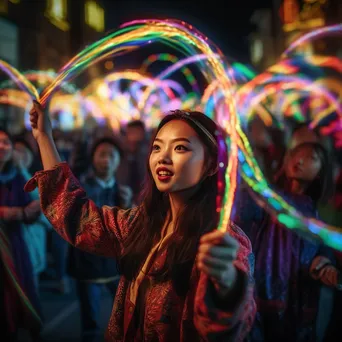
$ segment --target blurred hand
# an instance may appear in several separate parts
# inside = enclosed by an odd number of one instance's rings
[[[121,201],[120,205],[125,209],[129,208],[132,206],[132,202],[133,194],[131,188],[127,186],[121,185],[120,184],[119,189],[120,197]]]
[[[7,222],[15,221],[24,219],[23,218],[23,211],[21,207],[9,207],[4,206],[0,207],[0,218]]]
[[[238,242],[231,236],[227,233],[224,233],[217,230],[202,236],[198,252],[197,261],[197,268],[208,275],[214,283],[215,287],[219,294],[223,294],[229,292],[235,285],[237,278],[237,271],[233,263],[236,259],[239,246]]]
[[[321,256],[317,256],[313,261],[310,268],[310,273],[312,277],[316,280],[319,280],[324,284],[331,287],[335,287],[338,285],[339,281],[340,272],[338,270],[335,266],[331,264],[331,262],[328,258]]]
[[[33,201],[24,208],[25,215],[27,219],[31,221],[32,220],[36,219],[40,215],[41,211],[40,203],[39,200],[34,200],[36,201]]]
[[[42,107],[38,102],[34,101],[33,102],[33,106],[31,110],[30,111],[30,121],[32,129],[32,133],[34,137],[37,141],[43,136],[48,136],[46,137],[52,138],[52,127],[50,119],[48,113],[44,112],[43,108]]]

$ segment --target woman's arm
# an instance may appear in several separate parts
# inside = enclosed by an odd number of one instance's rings
[[[44,170],[48,170],[52,168],[61,162],[61,159],[52,136],[48,135],[40,135],[37,139],[37,141],[39,148]]]
[[[38,102],[34,101],[33,106],[30,112],[30,121],[32,129],[32,133],[38,144],[44,170],[48,170],[52,168],[61,162],[61,159],[56,147],[55,143],[53,139],[51,122],[48,114],[41,106]]]
[[[91,253],[107,256],[119,257],[121,251],[121,243],[132,220],[136,215],[138,211],[125,211],[116,207],[112,208],[105,206],[99,209],[93,201],[89,200],[84,191],[66,163],[62,163],[52,136],[52,128],[48,113],[44,112],[39,103],[35,102],[30,112],[30,120],[33,134],[38,144],[43,165],[45,171],[38,172],[26,185],[25,190],[32,191],[38,186],[42,211],[53,227],[63,238],[74,246]]]
[[[101,208],[97,207],[94,202],[88,199],[85,192],[76,178],[72,173],[67,163],[61,163],[52,169],[36,173],[34,177],[29,181],[25,187],[26,192],[35,189],[38,185],[42,211],[53,227],[64,239],[74,246],[90,253],[106,256],[118,258],[121,253],[122,247],[121,243],[127,234],[131,225],[139,213],[139,209],[123,210],[117,207],[109,207],[105,206]]]

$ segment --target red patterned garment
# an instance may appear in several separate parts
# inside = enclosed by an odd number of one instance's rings
[[[235,225],[231,225],[230,234],[239,241],[240,247],[235,265],[243,276],[244,282],[240,292],[233,300],[223,303],[217,298],[213,285],[206,275],[200,272],[194,265],[190,279],[190,289],[185,297],[179,297],[176,293],[170,280],[160,283],[153,283],[147,288],[144,312],[143,336],[136,330],[133,321],[135,307],[130,301],[130,282],[122,277],[117,293],[106,335],[106,341],[157,341],[161,342],[232,341],[242,341],[250,331],[255,316],[256,308],[253,296],[253,283],[251,275],[249,258],[251,254],[251,244],[246,235]],[[116,207],[106,207],[98,208],[88,197],[66,163],[61,163],[51,170],[38,172],[26,185],[25,190],[32,191],[38,184],[42,210],[55,229],[63,238],[76,247],[88,252],[109,257],[119,258],[123,250],[122,242],[139,217],[140,207],[128,210],[122,210]],[[163,265],[166,255],[166,251],[156,258],[152,267],[153,272],[158,271]]]

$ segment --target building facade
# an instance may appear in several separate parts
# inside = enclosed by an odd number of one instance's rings
[[[90,0],[49,0],[41,1],[19,0],[0,0],[0,58],[11,61],[21,70],[30,69],[37,69],[41,70],[52,69],[57,70],[77,52],[87,44],[100,38],[103,34],[105,25],[104,20],[104,9],[100,1]]]
[[[22,0],[0,0],[0,58],[8,62],[21,71],[32,70],[59,70],[67,61],[88,44],[102,37],[105,29],[103,3],[98,0],[44,0],[40,1]],[[20,130],[23,124],[23,120],[19,120],[14,109],[10,109],[0,104],[0,123],[6,121],[6,126],[11,126],[14,131]],[[5,75],[0,73],[0,80],[6,79]]]
[[[342,1],[338,0],[273,0],[272,8],[265,9],[256,11],[251,19],[256,29],[250,36],[250,57],[253,64],[257,69],[261,71],[273,64],[279,59],[283,51],[295,40],[304,34],[312,30],[328,25],[337,24],[342,22]],[[315,40],[310,44],[306,44],[300,47],[297,51],[303,54],[322,54],[337,55],[341,56],[342,52],[341,45],[337,37],[329,38],[322,40]]]

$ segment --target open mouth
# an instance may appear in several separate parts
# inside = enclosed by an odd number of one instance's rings
[[[161,171],[157,173],[159,177],[160,176],[171,176],[174,174],[172,172],[166,171]]]
[[[174,174],[171,171],[164,168],[160,168],[158,169],[157,170],[157,175],[159,180],[162,181],[169,181]]]

